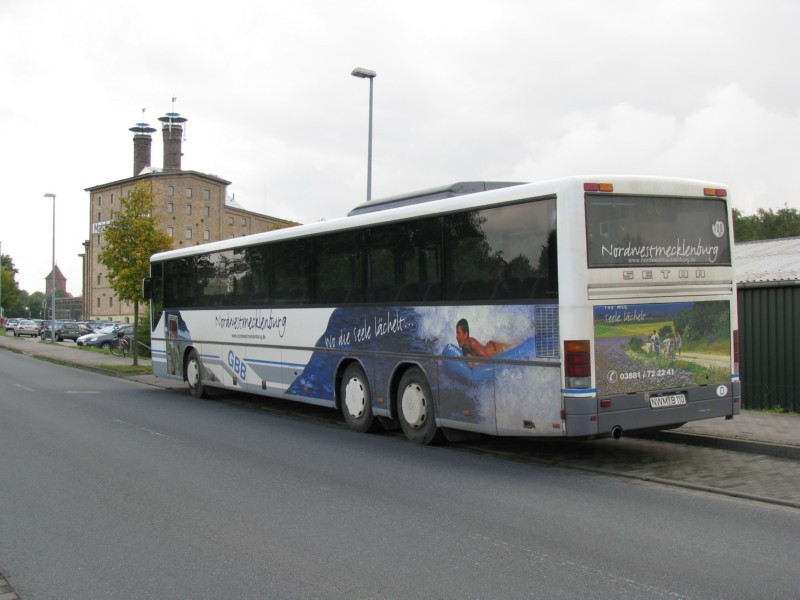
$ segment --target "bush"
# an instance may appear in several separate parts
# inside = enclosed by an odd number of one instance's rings
[[[632,337],[627,345],[629,349],[635,352],[643,352],[644,341],[638,337]]]

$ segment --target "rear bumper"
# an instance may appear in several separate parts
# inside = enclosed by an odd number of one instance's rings
[[[650,407],[649,394],[640,393],[598,398],[564,398],[566,436],[570,437],[605,436],[610,435],[615,428],[620,428],[622,432],[630,431],[665,428],[680,425],[687,422],[720,417],[731,418],[741,412],[741,386],[739,381],[724,385],[727,391],[721,395],[721,385],[703,386],[686,390],[687,404],[655,409]],[[601,408],[601,400],[608,402],[609,407]]]

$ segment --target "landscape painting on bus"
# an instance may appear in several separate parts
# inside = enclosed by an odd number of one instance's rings
[[[626,304],[594,307],[594,326],[596,350],[597,393],[607,395],[646,391],[679,389],[691,386],[731,382],[730,304],[727,300],[654,304]]]

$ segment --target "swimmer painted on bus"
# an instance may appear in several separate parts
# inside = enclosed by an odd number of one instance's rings
[[[456,338],[460,349],[465,357],[472,357],[489,358],[506,350],[509,346],[505,344],[491,340],[484,345],[477,341],[476,339],[469,336],[469,326],[467,320],[462,318],[458,322],[456,326]]]

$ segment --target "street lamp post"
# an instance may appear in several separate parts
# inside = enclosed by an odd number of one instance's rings
[[[372,159],[372,145],[373,111],[373,81],[377,74],[373,70],[357,67],[351,73],[351,75],[360,78],[369,79],[370,88],[369,103],[369,120],[368,143],[368,161],[367,184],[367,201],[371,200]]]
[[[53,213],[52,222],[52,260],[51,283],[51,309],[52,313],[51,326],[51,338],[53,343],[55,343],[55,280],[55,217],[55,203],[56,195],[51,193],[45,193],[44,197],[52,198]]]

